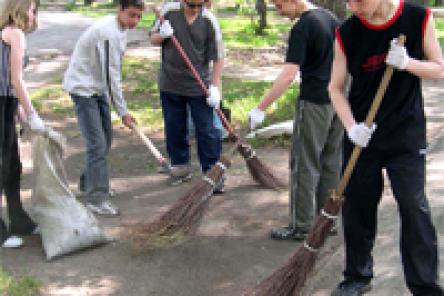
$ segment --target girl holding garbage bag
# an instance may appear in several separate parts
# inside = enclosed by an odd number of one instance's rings
[[[20,198],[20,180],[21,166],[18,149],[18,143],[14,120],[19,106],[22,110],[19,114],[20,120],[28,125],[31,130],[39,132],[44,131],[45,127],[43,122],[33,107],[23,77],[23,68],[25,57],[25,34],[33,31],[37,26],[37,4],[35,0],[6,0],[0,16],[0,142],[1,155],[0,168],[0,193],[6,196],[9,219],[9,230],[0,216],[0,247],[19,247],[23,245],[23,239],[14,235],[24,235],[33,233],[36,229],[36,225],[24,210]]]

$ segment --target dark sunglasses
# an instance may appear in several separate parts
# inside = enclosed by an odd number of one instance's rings
[[[205,3],[197,3],[199,4],[194,3],[190,3],[186,1],[183,2],[188,6],[188,7],[193,9],[194,8],[202,8],[204,4]]]

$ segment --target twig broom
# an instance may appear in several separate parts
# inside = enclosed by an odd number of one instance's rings
[[[286,187],[286,184],[272,173],[271,169],[261,161],[253,150],[251,146],[244,142],[240,145],[238,145],[238,151],[246,161],[250,173],[254,180],[266,188],[278,190]],[[208,96],[210,95],[209,91],[203,81],[175,36],[174,35],[169,38],[185,62],[203,91]],[[223,113],[219,108],[215,108],[216,111],[224,127],[227,131],[232,142],[237,142],[239,138],[235,133],[231,125]],[[158,19],[163,23],[164,19],[160,14],[157,8],[154,7],[153,9]]]
[[[216,185],[220,182],[223,177],[224,172],[231,164],[231,159],[234,153],[238,148],[240,142],[238,140],[221,159],[203,176],[201,180],[197,181],[195,185],[171,206],[170,209],[153,222],[148,224],[144,222],[137,223],[130,228],[128,236],[133,243],[136,249],[150,249],[171,246],[179,244],[185,240],[188,235],[194,234],[208,205]]]
[[[315,264],[319,250],[323,246],[335,219],[337,219],[343,200],[343,194],[362,149],[360,146],[355,146],[349,159],[340,182],[337,189],[332,191],[331,197],[327,199],[326,204],[317,218],[314,225],[310,231],[307,238],[304,242],[284,265],[267,278],[262,281],[255,287],[242,294],[245,296],[300,296],[306,280],[310,274]],[[393,67],[387,66],[370,109],[365,121],[366,125],[370,127],[373,122],[393,73]],[[402,35],[398,39],[398,44],[404,44],[406,36]]]

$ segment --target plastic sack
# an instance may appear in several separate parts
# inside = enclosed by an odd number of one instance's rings
[[[256,138],[254,137],[263,138],[271,138],[275,136],[278,136],[286,134],[287,135],[292,135],[293,131],[293,120],[290,120],[286,121],[271,125],[254,131],[250,133],[245,137],[248,138]]]
[[[94,215],[82,204],[77,200],[68,186],[66,174],[63,163],[63,153],[66,141],[63,135],[49,128],[44,134],[35,136],[33,143],[34,182],[32,196],[32,214],[39,226],[43,247],[48,260],[58,256],[64,255],[81,249],[101,244],[109,241]]]

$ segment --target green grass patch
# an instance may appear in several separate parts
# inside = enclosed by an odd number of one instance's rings
[[[0,268],[0,295],[11,296],[34,296],[39,295],[39,290],[41,283],[37,280],[33,278],[28,276],[20,277],[16,278],[11,276]]]

